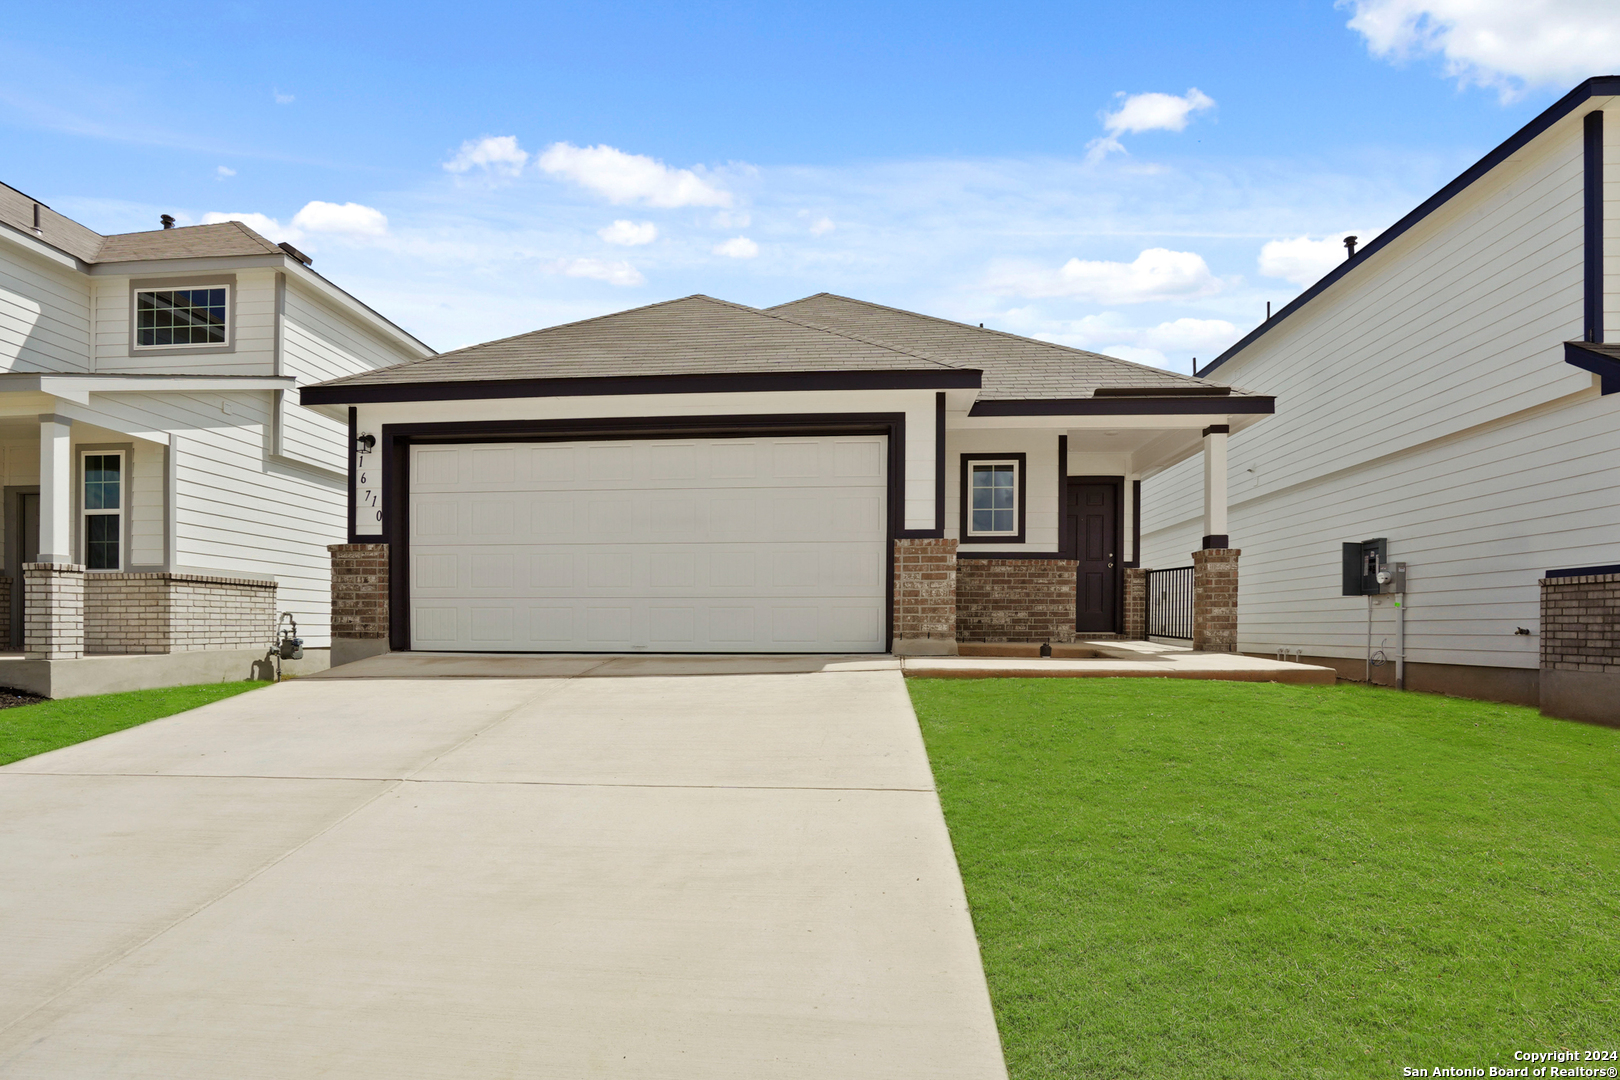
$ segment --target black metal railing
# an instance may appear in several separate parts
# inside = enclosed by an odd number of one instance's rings
[[[1191,639],[1193,622],[1194,566],[1150,570],[1147,575],[1146,624],[1148,637]]]

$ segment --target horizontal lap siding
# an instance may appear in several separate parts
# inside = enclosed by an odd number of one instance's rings
[[[945,537],[961,540],[961,458],[963,454],[1025,454],[1025,541],[1022,546],[1003,541],[975,540],[962,546],[962,553],[1005,550],[1010,553],[1025,551],[1049,553],[1057,549],[1059,532],[1057,431],[1028,429],[970,430],[953,431],[947,436]]]
[[[230,413],[221,410],[227,394],[134,394],[98,402],[111,424],[127,425],[126,430],[153,429],[172,432],[178,440],[175,559],[177,566],[227,575],[274,578],[279,584],[278,609],[295,613],[306,641],[313,646],[327,645],[330,614],[330,559],[326,546],[346,540],[346,486],[336,478],[325,480],[270,462],[267,441],[270,395],[229,394]]]
[[[89,368],[90,338],[90,287],[88,278],[40,260],[17,254],[9,247],[0,252],[0,370],[32,372],[82,372]]]
[[[123,276],[98,279],[96,285],[95,370],[102,373],[146,373],[248,375],[272,375],[275,325],[275,272],[268,270],[236,270],[237,280],[233,302],[233,352],[172,353],[168,355],[130,354],[130,278]],[[178,289],[187,286],[187,275],[161,275],[167,284]],[[220,276],[215,272],[194,275],[203,280]]]
[[[1577,116],[1396,241],[1215,373],[1223,381],[1277,397],[1277,414],[1230,438],[1231,542],[1241,549],[1240,648],[1263,653],[1284,646],[1319,655],[1357,657],[1365,649],[1367,601],[1340,596],[1340,543],[1387,535],[1392,559],[1409,562],[1408,660],[1534,669],[1537,638],[1514,635],[1515,627],[1536,628],[1539,578],[1546,569],[1620,560],[1620,505],[1615,482],[1620,463],[1620,406],[1590,397],[1591,377],[1563,363],[1562,342],[1582,332],[1583,164]],[[1202,461],[1196,457],[1144,482],[1144,566],[1182,565],[1199,540],[1202,508]],[[1373,636],[1394,647],[1393,607],[1384,604]]]
[[[284,324],[282,373],[293,376],[301,386],[401,363],[417,358],[389,345],[303,293],[294,283],[289,282],[284,295]],[[287,455],[341,471],[347,468],[347,424],[299,406],[296,393],[289,396],[283,412],[283,449]]]

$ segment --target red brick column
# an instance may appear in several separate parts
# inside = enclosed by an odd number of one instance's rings
[[[1193,627],[1193,649],[1197,651],[1220,652],[1237,652],[1237,614],[1239,549],[1205,549],[1192,553],[1194,568]]]
[[[389,651],[389,545],[376,543],[329,545],[332,561],[332,666]]]
[[[1127,567],[1124,571],[1123,622],[1122,637],[1128,640],[1146,640],[1147,594],[1148,569]]]
[[[896,539],[894,545],[893,652],[897,655],[954,655],[956,651],[956,633],[957,541],[948,539]]]

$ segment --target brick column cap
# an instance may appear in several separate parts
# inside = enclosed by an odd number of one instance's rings
[[[68,563],[35,563],[22,563],[22,571],[44,571],[66,573],[83,573],[87,568],[83,565]]]

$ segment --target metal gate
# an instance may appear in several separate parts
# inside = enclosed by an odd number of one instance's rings
[[[1147,575],[1146,621],[1148,637],[1165,637],[1190,640],[1192,636],[1193,616],[1194,566],[1150,570]]]

